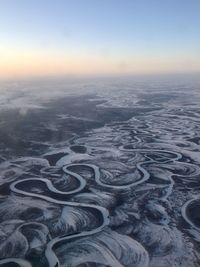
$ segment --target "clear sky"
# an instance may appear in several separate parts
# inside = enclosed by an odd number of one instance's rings
[[[0,78],[14,77],[73,74],[116,74],[174,72],[200,72],[200,0],[0,0]]]

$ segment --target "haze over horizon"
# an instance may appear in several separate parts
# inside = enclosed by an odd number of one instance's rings
[[[65,0],[54,1],[50,0],[39,1],[11,0],[0,0],[1,13],[0,20],[0,79],[40,76],[81,75],[103,75],[136,74],[200,72],[200,37],[199,33],[200,25],[200,2],[196,0],[175,0],[164,1],[154,0],[150,1],[144,0],[127,0],[123,1],[117,0],[102,1],[92,0]]]

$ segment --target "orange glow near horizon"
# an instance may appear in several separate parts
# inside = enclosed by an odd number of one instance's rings
[[[122,57],[109,57],[94,55],[81,55],[83,54],[76,55],[68,53],[58,53],[54,51],[41,51],[21,49],[5,48],[0,47],[0,79],[11,78],[15,78],[32,77],[36,76],[40,77],[45,76],[76,75],[99,75],[140,74],[176,72],[200,71],[200,60],[190,60],[179,58],[174,58],[150,57],[146,58],[141,56],[131,56],[127,59]]]

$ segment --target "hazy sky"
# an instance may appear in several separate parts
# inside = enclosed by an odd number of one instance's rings
[[[0,0],[0,78],[20,76],[79,74],[112,74],[170,72],[187,72],[200,71],[200,0]]]

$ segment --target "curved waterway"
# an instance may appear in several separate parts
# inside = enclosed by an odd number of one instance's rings
[[[58,114],[59,123],[55,126],[52,121],[48,126],[43,125],[47,133],[53,131],[52,136],[56,138],[63,120],[68,127],[76,126],[72,136],[67,140],[55,142],[40,141],[45,148],[45,152],[32,154],[28,157],[20,157],[0,158],[0,267],[115,267],[195,267],[200,266],[200,128],[200,113],[197,107],[189,104],[182,108],[175,98],[168,98],[166,91],[164,99],[169,99],[168,106],[154,102],[147,108],[145,104],[148,98],[142,97],[144,101],[137,105],[134,110],[117,108],[113,112],[113,116],[117,113],[116,119],[109,122],[107,115],[104,123],[98,124],[94,118],[87,120],[83,117],[69,116],[65,114]],[[85,125],[96,124],[82,132],[77,129],[77,121]],[[99,109],[104,109],[108,108],[108,102],[104,106],[100,104]],[[64,138],[69,129],[65,128],[62,138]],[[157,93],[151,99],[157,98]],[[116,102],[114,98],[110,103]],[[152,92],[147,92],[150,97]]]

